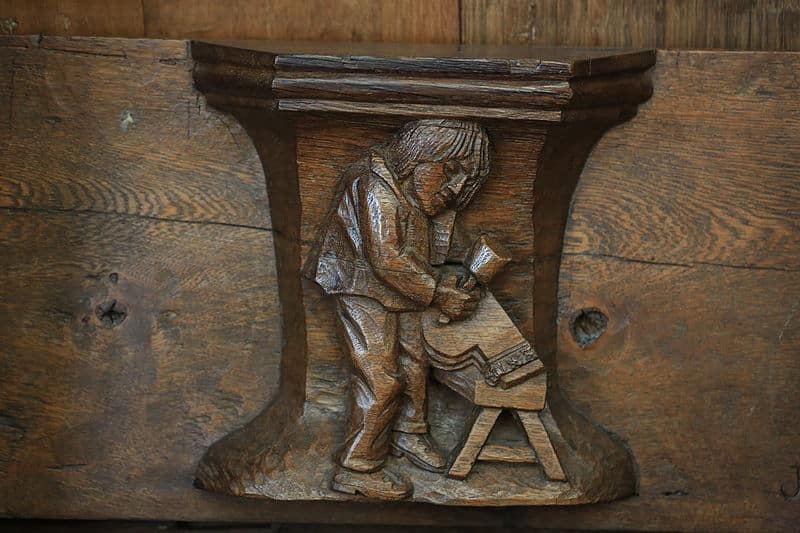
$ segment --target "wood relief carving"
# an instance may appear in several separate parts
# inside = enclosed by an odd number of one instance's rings
[[[593,53],[537,58],[433,49],[413,54],[317,52],[292,44],[288,52],[275,51],[270,44],[194,44],[196,83],[211,103],[231,113],[247,128],[261,156],[267,176],[275,234],[284,345],[279,392],[262,414],[214,444],[200,463],[196,484],[206,490],[279,499],[402,499],[460,505],[576,504],[625,497],[635,491],[633,460],[623,442],[576,412],[558,388],[555,325],[559,256],[571,195],[587,155],[605,130],[630,118],[651,90],[644,71],[652,64],[652,52]]]

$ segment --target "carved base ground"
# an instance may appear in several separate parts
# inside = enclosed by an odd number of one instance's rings
[[[365,500],[330,489],[336,466],[335,460],[345,440],[345,422],[348,414],[352,368],[342,347],[330,353],[330,347],[338,338],[332,319],[333,303],[309,283],[305,281],[306,318],[309,322],[309,364],[306,385],[307,398],[301,413],[291,413],[292,394],[287,388],[254,420],[215,443],[203,458],[198,468],[196,484],[204,489],[239,496],[261,497],[279,500]],[[549,482],[540,465],[477,461],[468,476],[462,480],[420,470],[405,458],[388,457],[388,468],[406,475],[415,485],[410,500],[437,504],[498,506],[515,505],[568,505],[613,500],[634,494],[637,487],[633,459],[621,440],[598,427],[575,411],[552,384],[547,394],[548,405],[540,414],[569,482]],[[451,459],[460,446],[463,433],[472,421],[473,406],[458,394],[431,379],[429,385],[428,417],[431,435]],[[528,444],[524,431],[508,411],[504,411],[488,439],[489,444],[523,447]],[[560,432],[553,431],[557,419]]]
[[[365,500],[359,496],[351,496],[332,490],[330,486],[336,467],[329,450],[336,449],[342,439],[344,412],[309,405],[300,419],[290,422],[279,433],[280,407],[271,408],[248,427],[227,437],[217,445],[216,450],[205,457],[198,472],[198,483],[203,489],[240,496],[262,497],[279,500]],[[466,480],[460,480],[421,470],[404,458],[389,457],[388,469],[405,474],[414,483],[414,492],[410,500],[435,504],[485,506],[578,504],[612,500],[634,494],[635,485],[631,461],[625,454],[608,453],[599,457],[597,441],[592,447],[592,458],[583,457],[564,440],[553,441],[565,466],[569,482],[548,481],[540,465],[477,461]],[[432,410],[446,409],[454,414],[446,426],[432,425],[431,433],[444,448],[450,450],[455,446],[470,408],[455,394],[435,385],[431,389]],[[509,442],[515,438],[525,439],[512,418],[503,416],[491,438]],[[544,411],[541,417],[547,427],[554,423],[551,413]],[[610,440],[610,436],[598,433],[593,438]]]

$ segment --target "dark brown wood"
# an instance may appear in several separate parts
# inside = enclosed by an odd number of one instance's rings
[[[286,1],[256,2],[252,0],[235,0],[222,4],[200,0],[180,0],[176,1],[144,0],[143,5],[146,36],[154,38],[309,39],[324,41],[352,40],[358,41],[459,42],[458,0],[430,0],[423,2],[414,0],[384,1],[360,0],[344,2],[328,2],[324,0],[297,2]]]
[[[241,39],[306,39],[324,41],[351,41],[432,42],[472,44],[534,44],[538,46],[583,46],[684,48],[688,49],[719,48],[746,50],[800,50],[800,3],[796,0],[400,0],[350,0],[343,2],[280,0],[230,0],[222,3],[209,0],[117,0],[111,3],[93,0],[0,0],[0,33],[166,38]]]
[[[599,148],[585,170],[593,179],[580,185],[564,250],[568,254],[590,254],[629,258],[637,261],[686,265],[705,264],[746,268],[794,271],[800,266],[796,253],[800,241],[795,214],[800,198],[796,175],[800,159],[787,143],[800,121],[793,101],[798,95],[794,62],[799,54],[749,53],[745,58],[710,52],[675,52],[663,53],[663,61],[673,66],[654,70],[654,82],[671,98],[651,101],[644,109],[647,119],[663,124],[663,133],[655,138],[649,129],[627,127],[623,132],[635,143],[648,149],[632,151],[610,161]],[[708,91],[705,85],[709,75],[734,79],[724,92]],[[599,145],[614,149],[629,140],[615,131]],[[750,120],[740,119],[756,107],[761,111]],[[636,168],[635,175],[624,174],[622,168]],[[654,203],[646,210],[643,197]],[[680,79],[672,74],[674,68],[680,69]],[[631,240],[629,234],[641,235],[641,239]],[[775,78],[789,81],[774,83]],[[673,154],[656,158],[655,154]]]
[[[800,49],[800,3],[794,0],[506,0],[499,2],[488,0],[464,0],[460,10],[462,43],[505,44],[533,44],[541,46],[586,46],[653,47],[672,49],[796,50]]]
[[[530,448],[514,447],[498,444],[486,444],[481,449],[478,459],[480,461],[501,461],[508,462],[531,463],[537,462],[534,452]]]
[[[191,487],[197,462],[206,447],[256,413],[276,389],[277,353],[278,338],[265,314],[275,307],[276,282],[267,263],[275,256],[266,242],[253,248],[253,235],[214,222],[270,227],[265,188],[255,150],[234,119],[198,103],[188,116],[191,137],[185,138],[186,102],[195,102],[187,65],[159,42],[92,40],[89,48],[78,41],[51,39],[47,50],[36,46],[37,39],[4,39],[0,60],[0,82],[0,146],[16,145],[16,151],[0,151],[3,202],[13,224],[3,224],[2,242],[25,243],[7,248],[0,292],[6,335],[23,339],[0,347],[3,375],[36,377],[5,379],[0,386],[0,459],[14,450],[13,467],[0,477],[0,512],[5,516],[227,521],[310,521],[528,527],[670,530],[793,530],[798,502],[790,498],[796,481],[798,434],[796,301],[800,298],[795,211],[799,192],[792,173],[798,166],[795,74],[800,67],[797,53],[660,52],[654,72],[655,95],[630,122],[607,133],[589,158],[574,199],[567,231],[559,298],[559,384],[570,403],[628,443],[637,460],[639,495],[617,503],[562,509],[450,509],[417,504],[270,502],[216,496]],[[119,274],[118,288],[133,278],[160,294],[156,273],[169,270],[181,287],[197,287],[203,298],[181,291],[175,298],[188,307],[175,320],[185,348],[171,342],[154,317],[151,337],[134,342],[121,334],[140,312],[110,330],[96,324],[95,307],[81,307],[104,335],[85,361],[65,322],[47,318],[51,301],[68,304],[94,294],[81,281],[96,269],[111,287],[111,272]],[[360,147],[390,135],[397,123],[390,121],[377,133],[350,119],[340,121],[343,131],[322,120],[300,126],[300,136],[317,147],[301,151],[301,168],[334,176]],[[224,211],[207,202],[155,200],[193,187],[190,177],[215,170]],[[608,317],[607,330],[593,344],[582,348],[572,338],[570,322],[586,309],[599,309]],[[118,173],[111,186],[151,189],[153,201],[114,201],[119,189],[108,189],[103,201],[63,191],[96,189],[81,184]],[[225,375],[223,391],[233,386],[244,402],[223,416],[214,403],[214,381],[193,379],[197,375]],[[483,206],[501,205],[515,216],[529,191],[506,203],[508,183],[498,182],[484,190]],[[524,283],[524,265],[511,263],[509,285],[496,287],[531,333],[524,305],[513,298],[513,284]],[[63,164],[47,155],[75,142],[88,159],[98,150],[107,157]],[[165,378],[144,391],[136,370],[147,353]],[[151,166],[151,157],[168,160],[155,174],[117,165],[113,150]],[[219,319],[234,301],[251,302],[237,311],[251,318],[232,330]],[[163,230],[121,233],[141,212],[167,220],[152,221]],[[119,128],[129,101],[139,105],[142,115],[124,136]],[[223,286],[230,256],[253,266]],[[515,133],[496,142],[525,154],[531,140]],[[14,219],[45,215],[55,209],[64,223],[18,222]],[[173,433],[185,420],[190,406],[200,433]],[[336,342],[320,330],[309,336],[315,349]],[[498,221],[472,219],[491,231],[515,231]],[[125,237],[84,241],[83,235],[110,230]],[[42,145],[42,157],[16,162],[16,155]],[[522,163],[498,167],[498,172],[529,172]],[[41,273],[9,284],[6,272],[24,275],[28,271]],[[36,186],[50,175],[62,176],[62,185]],[[207,347],[190,339],[208,336],[214,330]],[[136,251],[121,248],[130,234]],[[207,271],[220,274],[199,286]],[[32,290],[46,276],[49,281],[38,293]],[[319,403],[334,398],[336,383]],[[146,411],[133,407],[144,400],[152,407]],[[75,213],[89,208],[112,213]],[[241,199],[253,195],[257,209]],[[96,258],[83,268],[80,257]],[[75,251],[68,255],[62,235]],[[514,250],[530,246],[517,239]],[[14,381],[32,384],[8,389]]]
[[[233,0],[222,3],[210,0],[116,0],[109,2],[93,0],[0,0],[0,17],[16,20],[15,32],[19,34],[41,33],[50,35],[166,38],[293,39],[422,42],[459,42],[458,0],[408,0],[392,1],[352,0],[345,2],[273,0],[266,2],[255,0]]]
[[[116,0],[112,3],[100,0],[0,0],[0,19],[13,21],[13,30],[0,32],[1,33],[34,34],[100,36],[119,37],[144,37],[144,13],[142,0]]]
[[[554,79],[559,80],[643,70],[653,65],[653,50],[638,49],[628,50],[596,48],[588,49],[561,47],[499,46],[469,45],[369,43],[348,42],[323,44],[312,41],[192,41],[192,55],[201,64],[223,63],[246,66],[272,64],[277,72],[326,71],[340,74],[357,72],[376,73],[404,73],[434,77],[474,75],[494,76],[503,81],[516,78],[531,80]],[[239,84],[231,79],[225,87],[235,90]],[[606,97],[616,96],[607,92]],[[203,78],[199,77],[198,82],[203,83]]]
[[[299,329],[289,333],[298,347],[287,351],[281,367],[295,369],[282,378],[284,389],[259,418],[213,445],[198,467],[198,487],[219,492],[279,499],[338,499],[361,497],[461,505],[575,504],[627,497],[635,488],[633,466],[625,448],[560,401],[555,372],[555,314],[559,258],[570,198],[588,152],[605,129],[634,115],[636,106],[651,93],[644,70],[653,63],[653,51],[551,50],[429,46],[403,47],[298,43],[196,43],[192,47],[197,87],[211,96],[208,102],[241,118],[264,157],[296,149],[299,166],[304,142],[316,150],[314,140],[295,142],[294,125],[287,123],[283,134],[263,136],[278,121],[306,122],[320,111],[359,116],[364,129],[381,132],[387,116],[420,115],[433,118],[405,123],[391,136],[361,148],[368,155],[333,159],[350,163],[337,175],[295,169],[290,160],[265,173],[281,183],[299,183],[270,198],[291,210],[281,217],[306,248],[277,250],[279,267],[305,261],[304,274],[318,286],[282,299],[283,323],[302,325],[285,311],[304,306],[308,331],[337,332],[311,301],[332,306],[343,337],[325,348],[310,346],[306,361],[297,353],[308,337]],[[460,451],[447,436],[428,435],[426,371],[431,364],[440,383],[463,395],[472,406],[516,412],[544,473],[516,472],[495,463],[472,475],[472,466],[496,421],[479,417]],[[483,235],[459,261],[471,266],[477,249],[497,257],[498,266],[476,264],[457,280],[436,267],[450,258],[454,217],[469,222],[467,205],[481,193],[486,180],[510,180],[510,194],[533,191],[533,202],[519,208],[532,225],[519,224],[514,234]],[[519,330],[526,320],[513,316],[513,301],[494,300],[492,279],[509,260],[535,265],[528,273],[533,294],[515,289],[513,299],[531,308],[534,334],[526,338]],[[528,161],[535,174],[492,172],[488,139],[501,138],[510,131],[537,140],[527,155],[493,151],[499,165]],[[348,412],[313,412],[330,381],[352,384],[339,390],[338,408],[345,406],[340,396],[352,397]],[[545,373],[530,372],[501,387],[498,379],[540,356],[551,364],[552,386]],[[458,427],[465,414],[443,410],[431,400],[430,419],[436,424]],[[489,241],[512,244],[519,238],[534,245],[529,255],[495,252]],[[348,353],[354,370],[345,374],[320,363],[322,349],[326,358]],[[432,229],[447,208],[454,211],[437,230],[446,243],[434,254]],[[548,432],[539,420],[547,391],[553,400]],[[478,217],[515,223],[492,207]],[[529,97],[509,99],[507,93],[522,82]],[[285,267],[278,277],[294,279],[299,268]],[[458,458],[450,468],[441,450],[448,449]],[[462,100],[474,85],[482,98]],[[390,450],[411,463],[387,461]],[[588,443],[579,454],[567,441]],[[560,418],[567,420],[566,439],[557,425]],[[474,240],[483,232],[474,229],[463,234]],[[543,86],[564,96],[552,99]],[[450,480],[424,473],[442,474],[449,469]],[[381,88],[390,88],[395,97],[386,98]],[[346,427],[333,433],[315,428]],[[567,111],[572,106],[587,106],[579,112]]]

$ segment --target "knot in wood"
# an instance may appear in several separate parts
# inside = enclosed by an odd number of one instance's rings
[[[115,299],[110,301],[104,302],[97,306],[96,311],[97,317],[103,325],[109,328],[113,328],[120,324],[126,319],[128,312],[126,306]]]

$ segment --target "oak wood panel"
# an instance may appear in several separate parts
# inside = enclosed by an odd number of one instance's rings
[[[659,67],[653,72],[656,89],[652,99],[640,107],[638,119],[609,132],[600,142],[586,166],[575,197],[564,250],[566,254],[610,255],[643,262],[690,264],[717,264],[743,268],[757,268],[800,271],[800,150],[794,141],[800,130],[800,111],[796,104],[800,96],[800,54],[751,53],[747,55],[673,51],[659,53]],[[710,91],[708,79],[720,80]]]
[[[469,0],[461,2],[460,20],[461,28],[461,40],[465,43],[500,44],[526,44],[537,41],[536,29],[535,3],[527,0],[510,0],[499,2],[492,0]]]
[[[800,50],[800,3],[796,0],[715,0],[709,1],[681,0],[677,2],[664,2],[662,19],[659,30],[663,35],[663,48],[717,48],[764,50]]]
[[[538,45],[634,47],[657,47],[655,27],[655,12],[661,2],[634,0],[511,0],[507,2],[493,2],[489,0],[465,0],[461,12],[463,42],[469,43],[533,43]]]
[[[718,48],[752,50],[800,50],[800,2],[793,0],[509,0],[498,2],[486,0],[463,0],[461,13],[462,43],[531,43],[543,46],[584,46],[686,48]]]
[[[0,390],[0,514],[8,516],[95,517],[148,515],[178,494],[198,501],[191,487],[195,465],[203,450],[232,426],[255,416],[276,388],[280,344],[274,262],[265,260],[262,251],[272,248],[269,230],[154,220],[114,214],[57,212],[42,209],[26,212],[1,209],[0,238],[2,242],[0,300],[0,371],[4,377]],[[101,314],[111,301],[120,316],[113,327]]]
[[[458,0],[352,0],[331,2],[323,0],[297,2],[292,0],[235,0],[227,1],[203,0],[115,0],[111,2],[96,0],[0,0],[0,19],[14,21],[13,33],[32,34],[168,38],[285,39],[426,42],[459,42]]]
[[[628,442],[639,468],[639,496],[601,507],[525,512],[527,522],[568,528],[567,524],[589,523],[598,528],[783,531],[796,528],[797,503],[781,496],[782,485],[788,493],[794,486],[800,430],[797,425],[800,393],[795,385],[800,378],[796,317],[800,299],[800,273],[711,266],[654,265],[621,259],[568,255],[562,264],[559,377],[567,397],[577,408]],[[580,348],[569,334],[569,321],[581,308],[598,307],[610,318],[607,332],[589,348]]]
[[[323,40],[434,42],[459,42],[458,0],[351,0],[338,2],[315,0],[299,2],[290,0],[270,1],[237,0],[222,2],[207,0],[143,0],[145,36],[157,38],[195,38]]]
[[[86,35],[125,37],[251,39],[310,39],[325,40],[534,44],[565,46],[619,46],[677,48],[716,48],[766,50],[800,50],[800,0],[604,0],[431,0],[374,1],[366,0],[296,2],[291,0],[235,0],[227,3],[210,0],[117,0],[110,2],[95,0],[0,0],[0,19],[8,21],[3,30],[19,34]]]
[[[751,28],[749,35],[751,49],[768,50],[800,50],[800,3],[796,0],[768,0],[757,3],[757,8],[752,11]]]
[[[13,32],[20,35],[36,33],[40,34],[86,36],[144,37],[143,3],[138,0],[0,0],[0,19],[13,21]]]
[[[105,39],[70,39],[46,37],[40,40],[8,40],[27,47],[6,47],[2,53],[3,87],[0,118],[7,126],[0,129],[0,141],[12,154],[0,168],[0,207],[20,209],[39,208],[126,213],[156,218],[212,222],[268,228],[267,199],[260,162],[247,135],[235,120],[205,106],[205,101],[191,90],[191,66],[184,41],[160,41],[142,50],[143,41],[117,41]]]
[[[206,495],[190,487],[196,463],[208,443],[246,421],[262,407],[277,374],[273,320],[269,231],[218,224],[142,219],[135,210],[109,214],[60,212],[48,192],[24,209],[0,208],[3,250],[0,291],[2,346],[2,375],[0,461],[15,472],[0,477],[0,514],[18,516],[260,521],[389,522],[658,530],[793,530],[799,502],[786,500],[779,491],[793,489],[798,442],[798,313],[797,168],[796,72],[800,71],[799,54],[659,53],[653,98],[630,124],[610,131],[590,157],[574,201],[562,271],[559,381],[572,403],[628,442],[639,466],[640,496],[611,504],[566,509],[452,510],[425,505],[274,504]],[[188,78],[171,77],[186,65],[150,60],[137,65],[153,82],[105,92],[85,84],[86,108],[114,109],[119,100],[148,94],[162,106],[157,80],[164,75],[193,98]],[[55,59],[34,72],[43,82],[33,95],[11,93],[11,79],[0,76],[0,109],[14,109],[13,128],[1,128],[7,137],[31,135],[35,127],[17,121],[37,114],[9,106],[23,97],[45,106],[44,90],[57,94],[72,87]],[[193,165],[198,173],[215,159],[230,170],[249,149],[230,160],[224,125],[167,155],[178,174]],[[589,306],[608,315],[608,330],[597,342],[584,349],[570,341],[569,320]],[[119,42],[98,40],[81,57],[88,68],[105,61],[108,78],[128,75]],[[250,393],[231,411],[214,406],[214,379],[227,371]],[[91,130],[118,127],[119,114],[106,127],[106,115],[65,121],[52,133],[68,145]],[[108,329],[95,313],[97,305],[116,299],[128,306],[128,319]],[[147,137],[118,137],[120,150],[145,154],[164,140],[151,130]],[[31,159],[19,176],[21,196],[40,181],[39,164],[58,165]],[[67,53],[23,48],[0,50],[0,68],[33,54]],[[231,169],[220,182],[235,189],[255,177]],[[165,188],[191,187],[168,166],[160,177]],[[130,171],[124,178],[158,186],[148,173]],[[0,151],[0,169],[12,164],[17,151]],[[97,159],[97,174],[111,173],[112,159]],[[79,42],[52,40],[51,48],[79,49]]]

